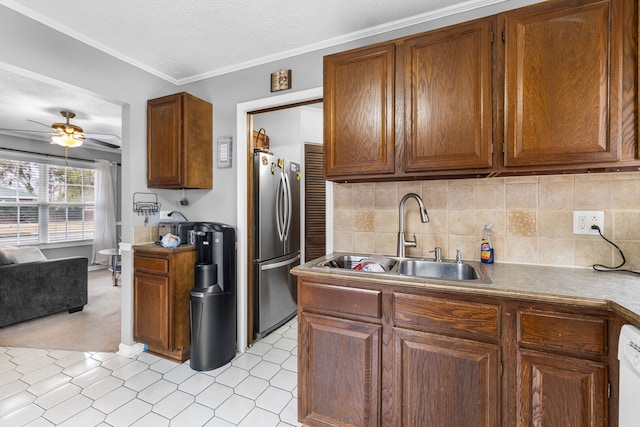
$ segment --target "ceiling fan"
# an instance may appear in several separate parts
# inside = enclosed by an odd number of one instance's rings
[[[48,125],[34,120],[28,119],[28,121],[53,129],[53,131],[40,131],[13,129],[0,129],[0,131],[9,131],[25,133],[44,133],[52,135],[51,142],[62,146],[66,148],[73,148],[82,145],[85,141],[89,141],[94,144],[110,148],[119,149],[119,145],[109,143],[102,140],[107,139],[112,140],[121,138],[117,135],[111,134],[85,133],[81,126],[70,123],[70,119],[72,119],[77,115],[73,112],[69,111],[60,111],[60,114],[67,120],[63,123],[55,123]]]

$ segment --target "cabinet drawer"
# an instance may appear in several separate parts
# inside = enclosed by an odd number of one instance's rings
[[[377,318],[381,318],[381,291],[345,287],[301,281],[299,285],[298,302],[304,310],[312,309],[330,312]]]
[[[601,354],[607,354],[607,320],[593,316],[578,315],[574,314],[550,312],[535,310],[518,310],[518,344],[530,344],[553,348]]]
[[[394,293],[394,325],[410,328],[444,331],[448,330],[470,332],[491,337],[500,337],[500,306],[496,305],[465,301],[461,301],[400,293]]]
[[[159,273],[168,274],[169,270],[169,260],[164,258],[157,258],[138,256],[134,256],[134,269],[142,271],[157,272]]]

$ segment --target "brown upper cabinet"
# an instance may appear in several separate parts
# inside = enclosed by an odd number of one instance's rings
[[[623,2],[618,0],[606,1],[598,0],[582,1],[565,0],[536,5],[503,14],[505,33],[505,76],[506,134],[504,162],[506,167],[524,167],[554,165],[577,165],[618,162],[621,158],[623,116],[621,112],[623,88],[622,70],[623,48]]]
[[[327,177],[376,176],[395,173],[395,46],[393,42],[324,57],[324,102],[325,170]]]
[[[495,18],[491,17],[450,27],[407,39],[401,45],[404,56],[403,78],[404,82],[404,156],[403,171],[407,173],[449,170],[473,170],[482,173],[492,166],[492,44],[491,39],[495,26]]]
[[[492,165],[492,114],[491,110],[492,64],[492,49],[491,36],[495,18],[489,18],[439,30],[392,42],[327,56],[324,60],[325,144],[325,172],[327,179],[341,180],[378,179],[391,179],[435,173],[487,174]]]
[[[640,166],[637,138],[638,67],[637,63],[638,5],[634,0],[553,0],[492,16],[388,42],[327,56],[324,60],[326,178],[335,181],[361,181],[599,171],[630,169]]]
[[[211,189],[213,185],[213,109],[212,104],[187,93],[183,92],[147,101],[147,187],[152,188],[164,188]]]

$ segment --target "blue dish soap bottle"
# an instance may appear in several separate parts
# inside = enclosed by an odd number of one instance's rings
[[[485,224],[484,229],[482,235],[480,258],[481,262],[484,263],[490,264],[494,263],[494,253],[492,239],[492,224]]]

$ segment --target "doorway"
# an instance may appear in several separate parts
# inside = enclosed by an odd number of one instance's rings
[[[290,104],[247,112],[248,133],[247,158],[247,243],[248,267],[246,272],[247,278],[247,344],[251,345],[255,337],[269,332],[265,330],[266,313],[270,313],[269,330],[276,328],[278,324],[287,320],[292,315],[291,308],[295,309],[295,278],[286,271],[288,283],[282,282],[282,278],[276,281],[270,280],[262,284],[268,291],[264,293],[256,288],[257,274],[255,267],[256,258],[261,258],[253,249],[258,239],[258,234],[271,233],[270,227],[256,227],[256,215],[260,216],[263,222],[268,217],[270,211],[257,213],[254,203],[254,183],[258,179],[254,175],[254,166],[252,162],[256,152],[265,159],[270,158],[270,154],[284,163],[286,170],[289,162],[298,164],[302,173],[297,176],[300,186],[299,206],[304,209],[306,202],[307,172],[305,162],[305,142],[310,141],[321,147],[323,126],[321,98],[304,102]],[[307,234],[305,216],[298,215],[294,222],[301,238],[296,238],[294,246],[299,253],[296,264],[305,259]],[[322,176],[322,157],[320,161],[313,162],[311,168],[316,169],[320,166],[320,176]],[[318,169],[312,170],[312,177],[318,177]],[[277,311],[278,306],[287,307],[286,311]],[[267,241],[278,241],[278,235],[272,237]],[[264,296],[268,296],[268,305],[262,305],[267,303]],[[324,183],[322,179],[322,193],[324,193]],[[291,303],[284,303],[289,298]],[[291,252],[284,255],[291,256]],[[260,321],[256,322],[259,315]],[[324,226],[324,216],[322,220]]]
[[[247,279],[248,257],[247,249],[248,245],[246,224],[248,219],[247,214],[247,175],[248,165],[246,161],[239,161],[236,173],[236,190],[237,194],[236,203],[236,224],[238,224],[238,233],[237,237],[238,245],[237,262],[238,298],[238,350],[242,352],[246,351],[248,331],[247,294]],[[236,121],[237,153],[246,153],[250,142],[249,133],[248,113],[253,111],[302,102],[321,99],[324,93],[321,86],[316,88],[269,97],[238,104],[236,110]],[[327,211],[327,215],[330,221],[333,214]]]

